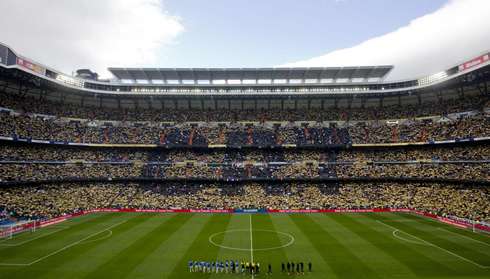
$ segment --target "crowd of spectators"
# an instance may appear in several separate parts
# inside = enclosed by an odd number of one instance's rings
[[[297,183],[259,183],[255,182],[237,183],[184,183],[161,183],[135,182],[116,183],[104,182],[78,183],[51,184],[0,188],[0,210],[16,218],[48,218],[85,210],[101,208],[171,209],[244,209],[248,208],[269,209],[361,209],[406,208],[448,217],[453,216],[490,223],[490,187],[442,183],[383,182]]]
[[[248,164],[263,163],[307,163],[382,162],[433,161],[437,162],[452,161],[475,161],[490,160],[490,145],[486,143],[460,144],[432,145],[389,147],[360,147],[332,149],[311,148],[307,149],[293,148],[276,148],[272,149],[258,148],[241,149],[237,148],[216,148],[212,149],[200,148],[191,149],[187,148],[160,149],[154,148],[120,148],[61,146],[37,144],[21,144],[4,142],[0,147],[0,161],[29,162],[145,162],[167,163],[172,164],[180,162],[189,162],[205,164],[231,164],[244,163]]]
[[[0,107],[46,115],[54,115],[61,117],[89,120],[135,122],[170,122],[174,123],[191,122],[222,122],[226,123],[245,122],[261,122],[265,121],[274,122],[305,121],[356,121],[402,119],[443,115],[459,112],[464,112],[483,109],[487,102],[487,98],[479,95],[472,95],[459,99],[450,99],[439,102],[429,102],[418,105],[409,104],[378,107],[371,107],[339,108],[334,107],[316,108],[281,109],[277,108],[265,109],[234,109],[230,110],[218,109],[174,109],[168,108],[160,109],[139,107],[135,109],[100,107],[86,105],[82,106],[70,103],[61,103],[48,100],[41,102],[33,97],[23,97],[15,94],[5,93],[0,93]]]
[[[387,106],[379,108],[272,109],[214,110],[154,109],[120,109],[57,103],[49,101],[41,102],[31,97],[0,93],[0,107],[22,111],[21,115],[13,116],[8,112],[0,112],[0,136],[48,141],[82,143],[163,145],[182,148],[162,149],[81,147],[4,143],[0,147],[0,181],[15,181],[99,178],[103,179],[158,178],[181,179],[207,179],[207,182],[130,182],[110,183],[82,182],[0,188],[0,211],[4,219],[6,211],[23,218],[47,218],[81,210],[96,208],[362,208],[409,208],[432,213],[469,218],[474,215],[480,221],[489,222],[489,190],[487,186],[473,187],[439,183],[428,183],[423,179],[445,179],[490,181],[490,164],[484,161],[443,163],[447,161],[470,161],[489,160],[490,148],[488,144],[447,145],[396,147],[366,147],[342,148],[352,144],[408,143],[484,137],[490,137],[490,118],[485,114],[445,122],[420,121],[416,117],[444,115],[456,112],[481,111],[488,104],[487,99],[476,95],[460,99],[420,105]],[[387,119],[410,119],[406,124],[391,126],[377,121]],[[190,146],[203,147],[208,145],[249,146],[245,148],[185,148]],[[375,179],[410,178],[413,182],[381,182]],[[310,179],[332,179],[341,178],[337,183],[312,183]],[[123,123],[98,125],[90,120],[109,120]],[[368,178],[374,181],[344,182],[343,178]],[[334,148],[294,148],[295,146],[329,146]],[[24,112],[32,112],[56,117],[29,116]],[[323,121],[351,121],[345,124],[330,123],[326,126]],[[243,179],[257,179],[253,182],[225,183]],[[289,179],[306,181],[299,183],[280,183]],[[289,146],[293,148],[251,148],[278,146]],[[59,117],[82,119],[67,122]],[[201,122],[199,126],[184,122]],[[430,163],[417,163],[412,161],[433,161]],[[300,121],[317,123],[310,126]],[[261,180],[276,179],[274,183]],[[208,122],[222,122],[218,126]]]
[[[431,179],[446,179],[480,181],[490,181],[490,163],[426,163],[422,164],[406,163],[346,164],[300,164],[230,165],[178,164],[125,164],[91,163],[87,164],[71,163],[1,163],[0,168],[0,181],[36,181],[60,179],[92,179],[96,178],[105,179],[154,178],[177,179],[212,179],[231,180],[254,179],[260,180],[269,179],[283,180],[292,179],[318,179],[353,178],[386,179],[390,178]]]
[[[236,146],[270,146],[294,144],[298,146],[321,146],[330,145],[396,143],[406,143],[490,137],[490,117],[484,115],[459,119],[455,121],[441,122],[428,122],[424,121],[414,122],[408,125],[391,126],[375,123],[371,125],[363,124],[342,127],[332,124],[328,127],[323,126],[293,125],[271,127],[266,125],[254,126],[247,126],[236,124],[229,126],[191,126],[182,124],[171,126],[142,125],[138,126],[103,126],[91,127],[78,122],[63,122],[40,118],[32,118],[24,115],[12,116],[0,113],[0,136],[28,139],[63,142],[109,144],[146,144],[180,146],[202,146],[218,144]]]
[[[483,164],[385,164],[358,166],[359,165],[339,165],[337,168],[338,177],[349,178],[402,178],[423,179],[427,178],[432,179],[445,179],[490,181],[490,164],[487,163]]]
[[[142,169],[141,165],[132,165],[124,164],[120,165],[104,164],[0,164],[0,181],[36,181],[62,179],[83,179],[100,178],[104,179],[117,178],[128,178],[141,177]]]

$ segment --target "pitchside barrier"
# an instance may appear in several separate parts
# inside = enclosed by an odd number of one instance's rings
[[[464,227],[468,228],[474,225],[463,220],[457,220],[428,213],[426,213],[409,209],[275,209],[271,210],[263,209],[246,209],[242,210],[222,209],[91,209],[93,210],[84,211],[44,220],[36,222],[36,226],[41,228],[60,223],[68,220],[73,217],[95,212],[137,212],[160,213],[353,213],[386,212],[405,212],[424,216],[436,219],[442,222],[451,224],[460,227]],[[490,228],[475,224],[473,228],[485,231],[490,233]],[[19,227],[19,230],[27,229],[31,227],[32,223],[23,227]],[[2,232],[0,232],[0,236],[3,236]]]

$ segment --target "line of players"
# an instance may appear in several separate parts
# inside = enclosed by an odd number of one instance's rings
[[[232,261],[226,261],[224,265],[223,262],[208,262],[204,261],[200,262],[196,261],[193,264],[193,261],[189,261],[190,273],[194,272],[213,273],[222,273],[224,272],[233,274],[237,274],[240,272],[239,268],[241,263],[241,274],[244,275],[248,274],[253,275],[260,275],[260,263],[240,262],[242,263]],[[286,266],[288,275],[295,272],[295,264],[292,260],[285,265],[282,261],[281,268],[281,274],[286,274]],[[300,273],[304,274],[304,266],[303,262],[296,262],[296,272],[298,276]],[[272,268],[270,262],[268,265],[268,271],[266,275],[272,274]],[[308,273],[312,273],[311,272],[312,265],[310,261],[308,264]]]
[[[204,261],[200,262],[196,261],[193,263],[191,260],[189,263],[190,272],[216,273],[221,273],[226,272],[227,275],[230,271],[232,274],[239,274],[240,270],[240,265],[239,261],[235,262],[232,260],[230,261],[226,261],[225,263],[221,262],[208,262]],[[260,269],[260,263],[241,262],[241,272],[243,276],[247,273],[252,274],[259,275]],[[270,263],[269,266],[270,269]]]
[[[289,276],[292,272],[293,275],[295,272],[295,264],[292,260],[291,262],[287,262],[286,266],[282,261],[281,265],[281,274],[285,274],[286,272],[286,268],[287,266],[287,273]],[[304,266],[303,262],[297,262],[296,265],[296,273],[297,275],[303,274],[304,274]],[[312,266],[311,262],[309,262],[308,265],[308,273],[311,274]]]

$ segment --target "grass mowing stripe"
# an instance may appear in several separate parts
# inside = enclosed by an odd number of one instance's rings
[[[477,239],[480,238],[486,238],[468,230],[464,229],[440,222],[431,222],[423,218],[418,217],[417,219],[397,218],[397,221],[404,223],[408,226],[422,231],[426,231],[431,234],[436,236],[436,240],[446,243],[454,243],[450,246],[455,247],[461,246],[471,250],[476,251],[484,256],[482,257],[472,257],[473,259],[486,257],[489,259],[487,262],[483,261],[483,265],[490,265],[490,239]],[[473,234],[471,238],[469,235],[465,235],[465,233]],[[418,221],[419,225],[413,226]],[[474,256],[472,252],[470,256]],[[410,221],[408,223],[404,220]],[[389,218],[391,216],[385,216]]]
[[[187,214],[183,215],[175,214],[175,215],[147,233],[140,236],[138,240],[133,243],[128,247],[115,255],[108,261],[94,270],[85,277],[89,278],[124,278],[137,266],[143,261],[161,244],[194,215],[192,214]]]
[[[352,224],[351,220],[347,216],[352,214],[350,213],[345,214],[339,213],[328,213],[324,214],[312,214],[311,218],[317,222],[321,226],[329,230],[332,236],[348,249],[365,264],[371,268],[377,275],[383,278],[393,278],[402,273],[409,277],[415,278],[416,276],[412,273],[410,269],[370,242],[363,227],[353,227],[348,224]],[[385,236],[380,233],[376,234],[371,234],[372,237],[377,238],[382,238]]]
[[[369,219],[366,223],[367,226],[380,231],[384,231],[387,236],[386,240],[378,244],[381,245],[386,245],[391,242],[395,242],[401,245],[395,246],[395,245],[387,247],[387,252],[391,251],[393,257],[395,257],[405,264],[410,266],[415,274],[419,276],[446,277],[460,277],[464,278],[476,275],[481,276],[485,270],[473,265],[431,246],[410,243],[396,239],[392,236],[393,230],[386,226],[376,222],[377,221],[385,222],[397,227],[409,234],[419,237],[421,236],[406,228],[398,227],[402,222],[391,221],[387,216],[393,216],[397,213],[383,214],[377,214],[368,213],[351,216],[357,220],[361,218]],[[407,248],[418,253],[412,253],[412,255],[406,255]],[[398,216],[394,218],[400,218]]]
[[[280,248],[267,250],[260,250],[263,249],[267,249],[276,247],[280,247],[290,242],[289,237],[275,232],[277,230],[272,222],[270,214],[253,214],[252,218],[254,233],[253,243],[254,249],[254,260],[260,263],[260,273],[263,275],[267,273],[269,262],[276,274],[280,274],[280,265],[282,261],[294,260],[299,262],[299,258],[288,258],[284,249]]]
[[[451,254],[451,257],[457,257],[468,262],[468,263],[483,266],[490,266],[490,257],[478,250],[482,248],[488,251],[487,247],[480,245],[465,246],[461,244],[462,239],[457,240],[455,237],[450,236],[439,230],[437,230],[437,223],[431,224],[433,223],[423,222],[419,224],[412,222],[403,222],[389,218],[388,216],[380,215],[381,221],[399,230],[419,238],[435,248],[446,254],[445,259],[452,260],[446,256]]]
[[[220,232],[225,231],[231,218],[232,214],[215,213],[202,229],[201,231],[180,261],[170,274],[169,278],[184,278],[189,277],[189,270],[188,263],[190,260],[195,261],[204,261],[211,262],[216,260],[219,253],[220,247],[214,245],[209,242],[209,237],[214,234]],[[193,274],[199,276],[205,274]],[[217,244],[221,244],[220,240]]]
[[[400,263],[410,269],[412,273],[418,276],[428,275],[435,276],[450,274],[448,272],[442,273],[434,272],[432,266],[436,269],[445,268],[437,262],[433,261],[430,257],[426,257],[425,254],[417,250],[409,243],[400,243],[397,239],[393,239],[392,232],[384,233],[384,227],[379,232],[373,228],[379,226],[379,224],[364,217],[374,213],[368,213],[363,215],[359,214],[347,214],[340,216],[330,216],[330,218],[339,222],[345,227],[352,231],[362,238]],[[364,219],[365,223],[358,220]]]
[[[0,254],[0,263],[19,263],[28,264],[42,257],[82,239],[88,235],[98,231],[107,226],[100,222],[93,222],[84,225],[84,223],[76,224],[72,223],[70,227],[66,229],[53,234],[47,235],[43,238],[25,243],[21,245],[5,247]],[[94,218],[94,220],[105,220],[108,218],[104,215]],[[36,233],[30,234],[32,238],[36,237]],[[91,233],[86,233],[87,231]]]
[[[52,270],[44,276],[47,278],[53,278],[62,277],[79,278],[91,272],[111,259],[116,254],[124,250],[138,239],[144,234],[150,230],[149,223],[154,227],[157,226],[152,224],[165,221],[171,217],[171,215],[141,214],[140,213],[112,213],[118,216],[115,220],[120,220],[124,219],[128,221],[110,230],[113,232],[110,237],[87,243],[83,243],[75,246],[70,250],[72,255],[72,260]],[[114,222],[108,222],[107,226]]]
[[[311,219],[309,215],[301,214],[290,214],[291,218],[295,223],[303,232],[308,238],[315,248],[322,256],[339,278],[363,278],[367,277],[372,278],[380,278],[372,270],[361,261],[351,252],[336,239],[325,229]]]
[[[219,234],[214,236],[212,240],[217,241],[223,246],[233,248],[239,248],[237,249],[231,249],[220,247],[217,259],[224,262],[226,261],[243,262],[250,261],[250,246],[249,223],[249,214],[232,214],[225,231],[230,231],[227,233]],[[214,278],[219,278],[224,275],[214,273],[211,277]],[[239,270],[242,268],[239,265]],[[231,267],[228,271],[231,272]]]
[[[311,278],[338,278],[337,276],[330,266],[324,259],[322,255],[318,252],[306,236],[296,225],[291,219],[289,214],[279,214],[269,214],[275,228],[279,231],[287,233],[293,236],[295,240],[292,245],[283,248],[283,249],[289,260],[298,259],[304,262],[306,270],[307,263],[311,262],[313,267],[313,273],[307,275]],[[281,262],[286,260],[280,259],[277,264],[273,266],[274,274],[280,274],[281,268]]]
[[[425,222],[441,228],[466,236],[482,242],[490,244],[490,233],[483,231],[476,230],[476,232],[473,232],[472,227],[465,229],[448,224],[440,222],[436,219],[429,217],[421,217],[423,216],[407,213],[399,214],[405,218],[405,219],[413,221],[428,221]]]
[[[201,230],[210,219],[212,215],[204,214],[196,214],[183,225],[170,237],[163,243],[127,276],[126,278],[158,278],[167,277],[182,259],[181,258],[188,249]],[[170,254],[169,251],[173,251]]]
[[[74,243],[96,232],[115,224],[117,223],[112,222],[108,225],[99,221],[110,220],[117,216],[107,216],[107,214],[94,214],[93,222],[89,222],[85,224],[82,222],[74,224],[72,222],[70,228],[18,246],[10,247],[9,251],[13,252],[25,263],[30,263],[47,255]],[[61,252],[32,265],[20,268],[6,266],[2,267],[2,273],[0,273],[0,278],[22,278],[39,277],[53,269],[72,259],[73,258],[65,256],[78,245],[75,245]],[[1,256],[11,256],[2,251]]]

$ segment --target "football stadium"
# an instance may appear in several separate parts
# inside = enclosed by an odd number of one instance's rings
[[[91,69],[79,69],[71,75],[50,66],[50,62],[32,59],[2,41],[0,51],[0,278],[232,278],[236,277],[313,278],[490,278],[490,48],[481,53],[467,53],[465,60],[440,66],[439,71],[413,78],[388,80],[396,64],[329,67],[194,68],[108,67],[112,79],[102,79]]]

